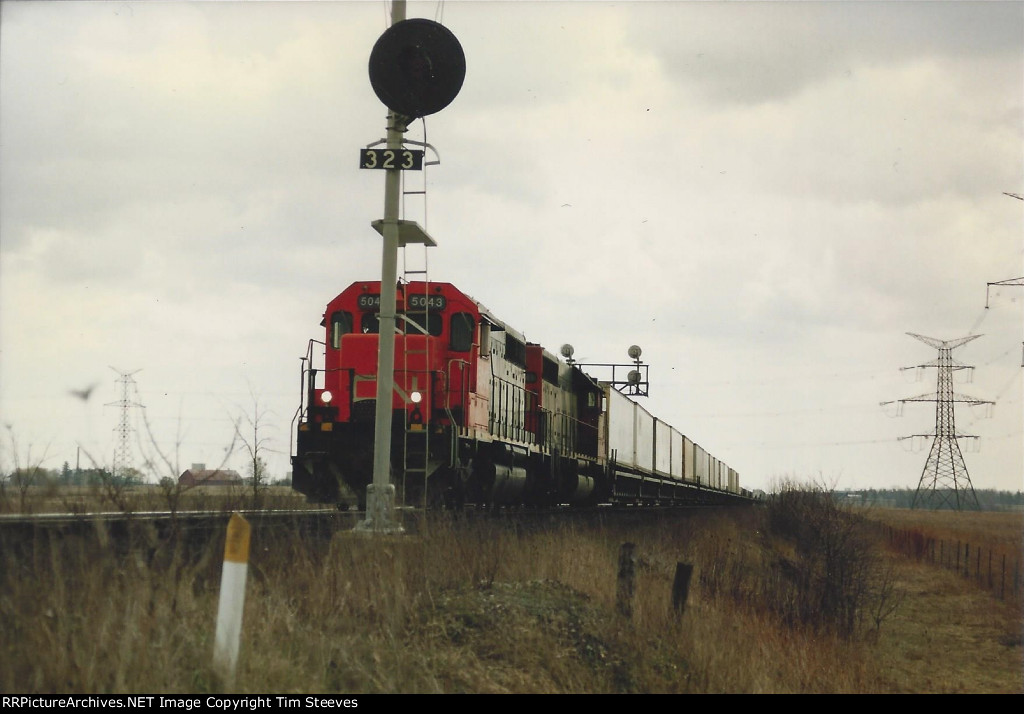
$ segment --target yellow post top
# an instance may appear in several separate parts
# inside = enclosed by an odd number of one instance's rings
[[[242,563],[244,564],[248,562],[250,542],[250,524],[237,512],[231,516],[228,525],[225,546],[224,560],[228,562]]]

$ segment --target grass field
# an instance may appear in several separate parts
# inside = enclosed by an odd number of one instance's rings
[[[309,504],[304,496],[285,486],[269,486],[260,488],[257,496],[250,485],[182,487],[176,484],[166,487],[150,484],[115,488],[108,485],[80,486],[32,486],[22,492],[9,484],[0,495],[0,513],[24,513],[28,514],[57,513],[86,514],[98,512],[121,512],[132,513],[162,511],[217,511],[228,512],[258,508],[293,509],[300,510],[324,507],[319,504]]]
[[[990,544],[1003,544],[1019,549],[1024,538],[1024,513],[1016,512],[938,511],[928,511],[904,509],[879,509],[870,509],[868,516],[872,519],[898,527],[926,531],[938,537]]]
[[[824,591],[815,589],[817,551],[768,507],[666,516],[640,521],[518,523],[505,520],[435,520],[415,534],[382,538],[339,532],[329,539],[307,540],[286,526],[254,532],[239,671],[231,688],[212,673],[211,664],[223,540],[158,539],[141,524],[132,541],[112,543],[100,529],[71,537],[38,536],[30,543],[6,544],[0,557],[0,689],[6,693],[102,692],[395,693],[403,692],[558,693],[649,692],[686,693],[1024,693],[1020,606],[1004,602],[956,573],[903,557],[868,537],[875,531],[829,511],[823,520],[805,503],[800,514],[820,533],[831,532],[853,545],[853,579],[842,588],[856,600],[855,583],[864,586],[851,629],[820,614],[830,607]],[[985,514],[910,513],[888,514],[908,525],[953,526],[963,537],[981,534],[1020,542],[1021,524],[997,525]],[[636,594],[630,619],[617,612],[619,547],[628,540],[637,546]],[[672,580],[679,562],[695,566],[686,607],[681,614],[671,607]]]

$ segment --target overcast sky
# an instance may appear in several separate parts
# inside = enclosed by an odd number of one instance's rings
[[[782,478],[817,479],[839,487],[917,487],[929,440],[898,438],[934,429],[934,404],[879,405],[935,390],[935,369],[900,371],[938,355],[906,332],[947,340],[982,334],[953,355],[978,369],[956,391],[997,402],[991,410],[957,408],[957,427],[981,438],[960,443],[975,488],[1022,489],[1022,358],[1024,287],[992,288],[986,310],[986,284],[1024,276],[1024,203],[1003,193],[1024,194],[1024,4],[1013,2],[918,3],[452,2],[408,4],[408,16],[442,20],[464,47],[468,72],[459,97],[408,135],[436,146],[442,163],[427,170],[427,201],[409,198],[404,217],[423,223],[439,245],[428,254],[431,280],[451,282],[553,353],[569,341],[582,362],[626,361],[626,347],[638,343],[650,368],[651,394],[643,405],[738,471],[744,487],[769,489]],[[388,2],[11,2],[0,2],[0,414],[5,430],[0,468],[39,460],[52,469],[85,454],[110,465],[120,416],[118,370],[132,373],[157,446],[176,464],[152,471],[154,479],[197,463],[221,464],[236,420],[260,415],[272,476],[285,476],[306,341],[316,336],[326,303],[354,280],[380,279],[381,240],[369,224],[383,214],[383,173],[358,169],[358,149],[383,137],[386,111],[370,87],[366,68],[372,45],[389,24]],[[133,421],[136,466],[154,454],[141,422]],[[246,473],[244,452],[235,452],[225,464]],[[88,401],[69,394],[96,384]]]

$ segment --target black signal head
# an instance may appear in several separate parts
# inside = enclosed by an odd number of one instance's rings
[[[380,100],[392,111],[410,118],[417,118],[438,112],[452,102],[462,87],[466,71],[465,58],[461,45],[452,33],[441,24],[423,18],[413,18],[396,23],[383,33],[372,49],[369,62],[369,73],[371,85]]]

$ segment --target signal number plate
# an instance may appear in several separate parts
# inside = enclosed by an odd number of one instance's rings
[[[411,170],[422,170],[424,151],[420,150],[400,149],[360,149],[360,169],[388,169]]]

